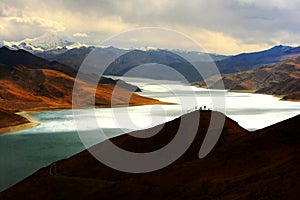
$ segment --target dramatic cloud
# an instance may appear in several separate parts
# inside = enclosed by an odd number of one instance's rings
[[[298,45],[300,40],[300,0],[230,0],[226,1],[222,0],[184,0],[186,1],[162,0],[145,1],[139,0],[75,0],[63,0],[43,1],[33,0],[29,1],[23,0],[0,0],[0,39],[11,40],[23,39],[27,37],[34,37],[50,31],[55,32],[62,32],[66,35],[87,39],[86,35],[74,34],[75,33],[85,33],[91,43],[98,43],[115,34],[131,29],[141,27],[162,27],[179,31],[193,38],[205,48],[209,51],[228,54],[249,51],[259,50],[279,44],[294,45]]]

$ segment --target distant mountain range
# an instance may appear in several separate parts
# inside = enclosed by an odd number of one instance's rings
[[[245,53],[230,57],[230,58],[215,62],[222,74],[226,74],[231,73],[238,72],[261,67],[262,65],[275,63],[290,60],[296,57],[300,56],[300,47],[292,47],[279,45],[267,50],[258,52],[250,53]]]
[[[191,62],[200,62],[204,65],[207,62],[212,60],[215,61],[219,69],[222,74],[231,73],[248,70],[259,67],[265,64],[270,64],[288,60],[300,55],[300,47],[294,47],[279,45],[267,50],[250,53],[244,53],[233,56],[227,56],[215,54],[206,54],[202,52],[177,50],[164,50],[169,51],[177,55],[182,57]],[[55,33],[47,33],[39,37],[31,39],[26,39],[19,41],[3,41],[1,45],[3,45],[11,49],[17,50],[22,49],[28,51],[51,61],[54,60],[73,67],[78,68],[83,60],[85,59],[89,52],[95,48],[95,47],[77,42],[73,42],[71,38],[64,36],[59,36]],[[115,48],[111,47],[103,48],[101,49],[108,50],[110,54],[121,51],[125,52],[129,50]],[[152,48],[141,48],[139,49],[133,49],[129,51],[138,50],[145,52],[152,52],[161,51],[163,50]],[[137,63],[141,63],[141,61],[137,61]],[[159,63],[159,58],[156,59]],[[175,55],[174,60],[177,59]],[[170,59],[172,59],[171,55]]]
[[[175,50],[174,51],[157,49],[158,50],[149,50],[145,51],[139,50],[125,50],[112,47],[106,48],[97,48],[98,51],[102,51],[105,57],[120,55],[123,55],[108,66],[96,66],[99,67],[107,67],[106,74],[120,76],[140,65],[150,63],[157,63],[169,66],[185,76],[188,81],[193,82],[202,80],[202,77],[197,73],[192,65],[203,66],[201,69],[206,70],[205,73],[209,75],[215,75],[209,72],[213,60],[221,73],[222,74],[226,74],[240,72],[259,68],[267,64],[274,64],[281,62],[292,60],[300,56],[300,47],[292,47],[279,45],[267,50],[258,52],[241,54],[234,56],[226,56],[211,54],[205,54],[198,52],[190,52]],[[65,51],[60,53],[56,51],[54,53],[50,51],[36,54],[50,60],[55,60],[78,69],[85,58],[95,48],[91,47],[82,47]],[[173,77],[165,77],[163,72],[154,72],[150,75],[144,72],[136,75],[144,78],[146,76],[150,77],[155,77],[158,79],[168,79],[172,80]],[[98,71],[95,69],[91,69],[91,72]]]
[[[95,47],[73,42],[68,39],[64,39],[54,34],[49,33],[35,39],[26,39],[16,42],[10,42],[4,41],[4,46],[13,50],[25,50],[50,61],[56,61],[72,67],[78,69],[81,65],[83,61],[92,50],[96,50],[101,51],[102,58],[98,59],[106,59],[110,57],[117,57],[114,55],[122,55],[126,53],[129,58],[121,57],[127,61],[131,60],[126,66],[122,64],[121,68],[112,68],[116,63],[112,63],[107,71],[106,75],[123,75],[122,72],[126,72],[139,65],[146,64],[150,62],[167,65],[183,74],[189,82],[200,80],[198,75],[189,62],[207,62],[218,61],[229,57],[227,56],[212,54],[208,54],[200,52],[177,50],[168,50],[149,48],[132,49],[130,50],[111,47]],[[169,79],[171,80],[175,77],[162,77],[158,76],[157,79]],[[96,69],[90,69],[90,74],[99,71]],[[164,74],[162,73],[154,72],[153,75]],[[97,68],[101,67],[104,68],[108,67],[109,63],[107,66],[97,66]],[[145,73],[142,77],[145,75],[149,75],[149,73]],[[136,59],[133,64],[132,59]],[[150,78],[155,78],[155,76],[150,76]]]
[[[191,82],[201,79],[201,74],[195,69],[193,65],[184,58],[170,51],[164,50],[151,50],[149,51],[133,50],[117,58],[114,62],[109,65],[104,73],[108,75],[122,76],[132,70],[136,70],[132,74],[132,76],[147,78],[151,78],[157,80],[181,80],[181,76],[177,76],[177,73],[181,74],[187,81]],[[147,65],[147,67],[141,67],[142,65]],[[140,71],[138,67],[137,69],[134,68],[140,66]]]
[[[128,134],[116,137],[110,140],[117,146],[130,152],[142,153],[156,151],[170,143],[178,133],[182,119],[193,121],[194,117],[200,115],[196,136],[191,145],[182,156],[168,167],[149,173],[136,174],[117,171],[103,164],[86,150],[68,159],[57,161],[39,170],[24,180],[0,194],[0,198],[10,200],[26,198],[27,199],[100,199],[152,199],[222,199],[226,200],[239,199],[281,199],[298,200],[300,195],[299,186],[300,164],[300,138],[299,129],[300,115],[288,120],[255,132],[249,132],[241,127],[234,121],[226,117],[225,124],[219,141],[207,157],[199,159],[198,154],[211,120],[212,111],[202,111],[196,115],[196,111],[169,122],[161,126],[135,132],[134,134],[143,136],[143,138],[138,138]],[[93,152],[110,152],[106,141],[91,147]],[[185,132],[188,141],[192,135],[187,128]],[[217,119],[224,117],[222,113],[214,113]],[[147,135],[157,131],[160,130],[154,137],[147,137]],[[116,160],[123,159],[116,156]],[[158,159],[163,159],[157,154]]]
[[[168,66],[176,70],[180,73],[185,76],[188,81],[192,82],[201,79],[200,75],[193,67],[190,62],[194,63],[199,62],[207,64],[208,62],[212,63],[214,59],[219,60],[227,58],[229,57],[225,56],[213,54],[208,55],[203,53],[174,50],[164,50],[160,49],[152,50],[128,50],[111,47],[104,48],[86,47],[82,47],[69,50],[54,50],[42,52],[36,52],[35,54],[46,59],[63,63],[76,69],[79,69],[83,61],[92,50],[97,51],[99,55],[99,60],[105,60],[111,58],[117,58],[117,60],[112,59],[112,62],[106,66],[98,65],[95,68],[91,67],[88,72],[91,73],[97,72],[99,68],[107,69],[105,75],[121,76],[138,66],[151,63],[154,70],[155,66],[155,63]],[[146,73],[141,72],[133,75],[135,76],[145,78],[161,79],[168,80],[174,80],[175,78],[166,74],[162,71],[153,70]]]
[[[105,71],[104,75],[122,76],[127,73],[135,71],[128,76],[168,80],[181,80],[182,78],[171,73],[176,70],[179,74],[183,75],[188,82],[198,82],[207,79],[211,82],[214,78],[215,72],[210,71],[213,60],[223,76],[223,80],[227,89],[236,90],[252,90],[263,93],[281,95],[285,95],[284,99],[299,99],[300,90],[298,87],[298,77],[293,75],[298,73],[298,67],[287,67],[292,65],[297,66],[299,61],[300,53],[300,47],[294,47],[279,45],[264,51],[249,53],[245,53],[233,56],[226,56],[214,54],[205,54],[201,52],[177,50],[149,49],[140,49],[129,50],[110,47],[105,48],[99,47],[90,47],[83,45],[76,46],[75,43],[52,35],[44,35],[43,37],[32,39],[28,39],[17,43],[21,45],[15,45],[16,43],[10,43],[4,42],[4,45],[17,49],[28,49],[36,55],[45,59],[49,60],[46,68],[60,71],[74,76],[74,69],[77,71],[86,57],[93,51],[97,51],[99,54],[98,60],[111,60],[111,63],[101,64],[96,64],[89,68],[85,73],[90,74],[97,74],[100,68]],[[28,56],[25,60],[21,55],[29,53],[22,50],[18,50],[22,52],[16,60],[22,60],[24,64],[29,63],[32,67],[36,65],[39,66],[39,58],[32,63],[32,56]],[[203,66],[201,69],[207,77],[202,77],[192,65]],[[1,62],[4,63],[7,56],[3,56]],[[135,70],[142,65],[147,65],[139,70]],[[217,87],[218,83],[216,81],[213,87]],[[170,67],[167,70],[163,65]],[[197,85],[203,86],[203,82]]]

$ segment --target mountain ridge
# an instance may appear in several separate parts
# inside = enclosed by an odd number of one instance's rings
[[[288,61],[273,64],[265,65],[259,68],[254,69],[237,73],[227,74],[222,75],[222,80],[226,89],[231,90],[251,90],[257,93],[261,93],[266,94],[283,96],[282,99],[285,100],[300,100],[300,95],[299,97],[300,89],[300,56],[296,58]],[[209,86],[209,88],[221,88],[222,86],[218,85],[221,83],[219,77],[212,76],[204,81],[192,84],[201,87]]]
[[[200,81],[201,78],[198,75],[197,79],[194,77],[195,71],[189,67],[186,61],[178,62],[180,63],[174,62],[180,57],[188,58],[187,60],[193,62],[190,64],[197,63],[200,65],[204,65],[210,66],[210,62],[214,61],[221,74],[235,73],[236,72],[245,71],[258,68],[264,65],[287,61],[293,59],[298,56],[300,56],[300,47],[295,47],[280,45],[278,45],[262,51],[246,53],[230,56],[217,55],[212,53],[205,54],[202,52],[176,50],[164,50],[175,54],[177,54],[172,56],[173,62],[168,62],[166,63],[162,62],[163,56],[157,54],[157,56],[154,60],[160,63],[166,64],[177,70],[182,67],[188,75],[186,79],[190,81]],[[33,39],[28,39],[24,42],[19,42],[20,44],[25,43],[25,45],[31,41],[38,41],[35,43],[41,44],[46,43],[43,45],[47,46],[47,42],[46,38],[50,38],[48,43],[61,44],[57,46],[48,44],[49,48],[45,48],[38,51],[35,51],[29,48],[25,48],[21,45],[12,45],[12,43],[4,43],[9,47],[15,49],[25,49],[39,56],[52,61],[57,61],[59,62],[77,69],[81,66],[82,62],[91,51],[96,48],[98,49],[109,50],[110,47],[98,47],[72,42],[71,39],[63,39],[54,33],[50,33]],[[114,55],[114,51],[123,51],[122,55],[125,53],[129,52],[128,56],[132,56],[131,51],[139,51],[144,52],[145,55],[141,58],[134,56],[132,58],[136,60],[136,64],[147,64],[146,62],[150,63],[150,60],[145,59],[147,53],[151,52],[163,52],[164,49],[154,48],[138,48],[130,50],[126,49],[115,48],[110,51]],[[109,75],[119,75],[119,73],[115,72],[111,69],[110,70]],[[127,66],[124,68],[132,68],[137,65],[132,65],[131,66]],[[110,65],[113,66],[114,62]],[[118,56],[121,53],[117,53]]]
[[[266,64],[271,64],[280,62],[287,61],[296,57],[300,56],[300,47],[292,47],[288,46],[278,45],[266,50],[257,52],[248,53],[244,53],[236,55],[224,60],[218,61],[216,63],[221,73],[221,74],[225,74],[243,71],[246,71],[252,69],[258,68]]]

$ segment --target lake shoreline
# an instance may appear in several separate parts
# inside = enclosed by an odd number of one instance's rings
[[[33,112],[29,112],[24,111],[20,112],[16,112],[12,115],[8,116],[11,120],[12,116],[14,117],[17,116],[20,122],[21,120],[24,121],[19,123],[21,124],[12,125],[0,128],[0,135],[2,135],[14,133],[28,129],[35,127],[39,125],[40,125],[39,120],[40,119],[35,118],[30,115]]]
[[[14,125],[1,128],[0,126],[0,135],[10,134],[14,133],[35,127],[39,125],[38,119],[33,118],[30,114],[34,114],[46,111],[58,111],[62,110],[83,109],[101,108],[105,108],[130,107],[138,106],[153,105],[157,105],[155,104],[164,105],[173,105],[177,103],[172,103],[160,101],[159,100],[153,99],[153,100],[150,104],[149,102],[141,103],[122,104],[111,106],[105,105],[101,105],[86,107],[74,107],[71,105],[61,105],[44,107],[40,107],[32,108],[27,110],[19,111],[14,114],[19,115],[29,121],[18,125]],[[300,102],[300,98],[299,100],[289,99],[284,99],[282,98],[286,95],[274,95],[262,93],[256,93],[256,90],[226,90],[226,91],[234,93],[238,93],[259,94],[272,96],[276,98],[280,101],[299,102]],[[197,87],[205,89],[209,88],[196,86]]]
[[[284,101],[299,102],[300,100],[299,98],[299,100],[287,99],[282,99],[287,95],[278,95],[263,93],[257,93],[256,90],[227,90],[228,92],[241,93],[247,93],[256,94],[269,95],[279,99],[280,101]]]
[[[157,100],[153,100],[153,102],[149,103],[150,102],[141,103],[121,104],[112,106],[104,105],[100,105],[88,107],[79,107],[65,106],[45,107],[39,107],[21,111],[15,112],[14,115],[18,115],[22,117],[28,121],[17,125],[13,125],[4,127],[0,127],[0,135],[12,134],[21,131],[29,129],[40,125],[39,120],[38,118],[34,118],[29,114],[34,114],[42,112],[53,111],[67,110],[80,109],[104,108],[108,108],[127,107],[141,106],[150,105],[174,105],[175,103],[164,102]]]
[[[300,102],[300,99],[282,99],[287,95],[280,95],[272,94],[262,93],[258,93],[257,90],[232,90],[228,89],[227,91],[229,92],[240,93],[245,93],[256,94],[269,95],[279,99],[279,100],[284,101],[299,102]]]
[[[22,131],[35,127],[39,125],[39,123],[31,122],[26,122],[28,123],[19,124],[21,125],[10,126],[2,128],[0,128],[0,136],[3,135],[15,133],[21,131]]]
[[[227,92],[244,93],[258,94],[269,95],[273,96],[274,97],[278,98],[282,101],[299,102],[300,102],[300,97],[300,93],[299,92],[295,92],[298,93],[299,93],[297,96],[293,95],[294,93],[290,94],[271,94],[260,92],[256,92],[259,90],[255,89],[242,89],[238,90],[234,89],[228,89],[224,88]],[[206,86],[207,85],[203,86],[196,83],[193,83],[190,85],[198,88],[209,89],[211,89]]]
[[[300,102],[300,98],[298,99],[297,97],[296,99],[288,98],[284,99],[289,95],[285,94],[279,95],[280,94],[276,94],[260,93],[256,91],[258,90],[238,90],[224,89],[228,92],[239,93],[245,93],[256,94],[269,95],[279,99],[281,101],[298,102]],[[190,85],[193,86],[197,87],[199,88],[208,89],[210,88],[204,87],[203,87],[195,85]]]

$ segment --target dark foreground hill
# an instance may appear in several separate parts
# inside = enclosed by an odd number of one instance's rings
[[[210,121],[211,111],[201,111],[198,131],[195,140],[187,151],[176,162],[165,168],[154,172],[143,174],[133,174],[120,172],[107,167],[99,162],[86,151],[65,160],[62,160],[42,169],[23,181],[0,194],[0,199],[136,199],[247,199],[298,199],[300,195],[300,161],[299,157],[300,145],[300,137],[298,127],[300,120],[300,115],[288,120],[256,132],[249,132],[240,127],[237,123],[227,118],[220,138],[216,146],[210,154],[203,159],[198,159],[198,153]],[[164,128],[156,136],[145,139],[136,139],[128,135],[117,137],[111,140],[122,148],[136,152],[148,152],[158,149],[168,143],[176,133],[180,122],[179,118],[165,124]],[[141,134],[150,134],[153,129],[137,131]],[[182,118],[193,118],[196,112],[188,114]],[[103,142],[91,148],[99,149],[103,148]],[[219,113],[215,113],[219,119],[224,116]],[[189,132],[185,133],[189,138]]]

